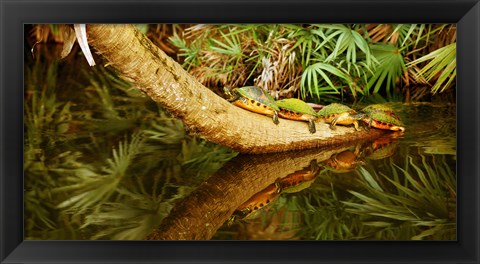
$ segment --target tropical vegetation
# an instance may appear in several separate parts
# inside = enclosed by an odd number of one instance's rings
[[[391,101],[417,101],[435,94],[455,89],[456,65],[456,28],[454,24],[431,25],[419,24],[337,24],[329,25],[321,24],[305,25],[250,24],[246,25],[196,25],[180,29],[174,28],[172,36],[167,39],[179,51],[176,55],[186,69],[205,85],[214,89],[225,86],[232,87],[255,85],[270,91],[277,98],[296,97],[313,101],[357,101],[373,95],[380,95]]]
[[[24,122],[25,232],[26,239],[142,239],[167,216],[176,202],[186,196],[202,182],[239,153],[206,141],[192,131],[188,131],[181,121],[122,79],[110,67],[88,67],[78,48],[62,61],[59,54],[63,40],[62,25],[39,25],[29,28],[25,50]],[[139,29],[201,82],[221,96],[225,87],[256,85],[268,90],[278,99],[294,97],[317,103],[336,101],[398,101],[409,102],[433,100],[437,96],[455,96],[456,60],[456,25],[396,25],[392,24],[278,25],[230,25],[138,25]],[[328,171],[310,188],[299,194],[282,195],[277,210],[284,207],[297,214],[282,223],[290,227],[288,236],[309,239],[455,239],[455,214],[456,174],[445,159],[435,160],[429,156],[410,156],[404,152],[405,160],[400,162],[389,158],[383,161],[389,173],[378,173],[371,167],[354,172],[357,182],[356,188],[334,186],[336,175]],[[217,239],[230,237],[229,230],[220,230]],[[306,224],[299,230],[298,221]]]

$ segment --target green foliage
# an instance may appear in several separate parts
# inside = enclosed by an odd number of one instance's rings
[[[24,157],[25,193],[25,234],[27,239],[141,239],[167,216],[175,202],[187,195],[206,178],[238,154],[187,134],[183,124],[111,71],[102,67],[78,70],[79,65],[47,60],[41,54],[25,66],[25,134]],[[299,93],[300,97],[327,100],[363,96],[374,94],[369,98],[384,98],[381,94],[388,91],[394,93],[406,70],[424,66],[418,73],[435,84],[436,92],[447,91],[455,81],[455,44],[442,45],[416,60],[409,59],[414,49],[426,49],[447,26],[403,25],[381,26],[387,32],[381,41],[372,41],[368,32],[372,28],[356,25],[218,25],[196,27],[197,32],[190,31],[195,40],[172,37],[173,42],[183,46],[184,65],[194,70],[211,60],[217,62],[209,73],[232,85],[256,80],[261,84],[274,84],[278,97]],[[288,238],[333,240],[344,239],[455,239],[455,218],[456,182],[455,173],[445,159],[430,155],[406,156],[404,161],[389,159],[383,161],[389,172],[378,172],[374,167],[366,166],[349,175],[354,184],[338,182],[339,175],[327,171],[320,176],[328,179],[327,184],[318,181],[301,193],[283,194],[261,221],[263,225],[285,212],[278,220]],[[455,141],[440,142],[438,138],[430,138],[434,143],[416,145],[425,153],[455,154]]]
[[[385,87],[386,92],[389,93],[393,87],[395,87],[397,81],[401,76],[405,69],[404,59],[400,52],[395,46],[387,44],[377,44],[372,46],[372,50],[379,62],[379,65],[376,67],[375,72],[369,79],[368,83],[366,85],[365,90],[370,91],[373,87],[373,93],[375,94],[379,92],[382,87]]]
[[[401,24],[396,25],[326,24],[298,25],[293,24],[275,25],[260,25],[197,25],[187,29],[183,37],[175,35],[170,38],[171,43],[180,49],[179,56],[184,57],[184,66],[206,86],[214,88],[233,87],[247,85],[257,85],[271,92],[276,98],[289,97],[299,97],[305,100],[325,101],[349,99],[353,100],[377,94],[391,98],[402,98],[397,94],[408,91],[408,86],[423,85],[425,79],[436,82],[431,89],[432,94],[445,91],[453,85],[455,79],[454,40],[445,40],[442,34],[447,27],[451,35],[451,25]],[[431,59],[437,55],[441,55],[420,71],[414,66]],[[432,50],[430,55],[425,51]]]
[[[280,226],[292,226],[296,227],[294,238],[309,240],[456,240],[456,175],[448,161],[449,156],[443,155],[407,155],[404,160],[398,161],[392,157],[372,162],[353,171],[345,173],[336,173],[328,170],[322,171],[313,184],[308,188],[298,193],[284,194],[278,199],[284,199],[283,203],[289,205],[288,211],[284,211],[283,215],[301,214],[296,219],[283,219]],[[278,207],[277,202],[273,206]],[[275,217],[270,214],[270,218]]]
[[[183,66],[187,68],[187,71],[191,67],[200,65],[200,62],[198,57],[201,50],[201,45],[200,47],[199,43],[194,43],[188,46],[186,42],[183,38],[179,37],[176,33],[173,36],[169,38],[170,42],[179,49],[178,55],[179,57],[183,57]]]
[[[338,195],[338,191],[331,185],[329,191],[321,191],[317,189],[309,190],[299,201],[299,208],[305,207],[304,214],[305,227],[301,229],[298,235],[304,239],[313,240],[350,240],[354,238],[355,226],[356,223],[355,216],[349,214],[345,211],[345,207],[342,203],[342,199]]]
[[[450,168],[444,157],[440,160],[428,161],[426,156],[421,156],[420,164],[416,163],[412,157],[408,157],[408,161],[403,169],[392,162],[392,173],[388,175],[383,173],[376,175],[374,171],[370,172],[365,169],[359,170],[359,174],[365,181],[366,192],[349,191],[360,200],[356,202],[343,202],[349,207],[347,211],[362,216],[363,225],[373,228],[364,233],[361,237],[371,237],[376,238],[393,236],[398,240],[398,234],[405,234],[404,239],[410,239],[414,240],[425,239],[443,240],[454,239],[456,234],[455,221],[451,216],[452,212],[452,203],[456,201],[455,183],[456,179],[455,174]],[[400,232],[407,229],[407,233]]]
[[[96,171],[92,168],[85,167],[81,168],[76,168],[72,171],[63,169],[52,169],[52,171],[60,174],[71,175],[65,180],[71,184],[56,188],[51,191],[54,193],[62,192],[69,193],[69,198],[57,205],[58,209],[69,208],[73,210],[77,213],[82,213],[96,204],[100,204],[106,202],[116,190],[123,178],[126,177],[127,170],[134,158],[139,152],[142,142],[138,134],[133,134],[131,142],[119,142],[118,149],[113,149],[112,154],[113,158],[106,159],[106,166],[100,171]]]
[[[415,65],[427,61],[431,61],[423,67],[417,74],[422,76],[428,81],[435,81],[435,82],[431,89],[433,93],[442,92],[451,87],[454,83],[456,79],[456,45],[457,44],[453,43],[438,49],[409,63],[411,65]]]
[[[318,62],[307,67],[304,72],[301,82],[302,84],[301,88],[302,94],[307,95],[314,97],[320,98],[320,94],[339,94],[341,87],[337,87],[332,81],[328,75],[328,74],[332,74],[346,81],[352,82],[348,75],[345,74],[338,69],[331,65],[324,63]],[[319,87],[319,77],[322,77],[323,80],[328,86]]]

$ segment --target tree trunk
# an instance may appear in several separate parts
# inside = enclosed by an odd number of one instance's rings
[[[156,46],[144,35],[131,25],[87,25],[87,31],[89,44],[108,61],[108,65],[112,66],[120,72],[122,76],[131,81],[141,90],[177,117],[182,119],[189,130],[199,134],[207,140],[227,147],[242,153],[267,153],[334,145],[357,140],[361,138],[376,138],[383,132],[375,129],[357,132],[352,127],[338,127],[335,131],[331,130],[328,125],[322,122],[317,122],[317,132],[313,134],[309,132],[307,123],[282,119],[278,125],[274,125],[271,118],[244,110],[234,106],[205,87],[191,76],[177,63]]]

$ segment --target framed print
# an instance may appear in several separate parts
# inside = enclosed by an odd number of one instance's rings
[[[1,230],[0,263],[131,263],[237,262],[242,263],[284,262],[301,263],[372,262],[399,263],[479,263],[479,140],[480,4],[477,0],[459,1],[281,1],[253,2],[233,1],[123,1],[67,1],[1,2],[1,127],[0,142]]]

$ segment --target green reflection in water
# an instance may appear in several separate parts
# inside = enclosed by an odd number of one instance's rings
[[[188,194],[201,182],[238,153],[204,141],[193,135],[187,135],[182,122],[170,116],[147,97],[141,94],[128,83],[120,80],[111,72],[101,67],[83,70],[54,61],[45,69],[41,62],[42,58],[38,56],[36,61],[26,64],[25,91],[25,150],[24,154],[25,200],[25,239],[142,239],[168,214],[175,202]]]
[[[384,161],[389,164],[388,171],[382,170],[371,163],[346,173],[337,173],[329,170],[323,172],[309,188],[293,194],[285,193],[267,208],[256,213],[256,218],[240,221],[232,228],[221,230],[216,238],[245,239],[296,239],[319,240],[356,240],[360,239],[379,240],[408,240],[415,239],[456,240],[456,174],[452,166],[453,156],[427,156],[419,154],[418,156],[408,155],[403,163],[395,163],[394,157],[388,158]]]

